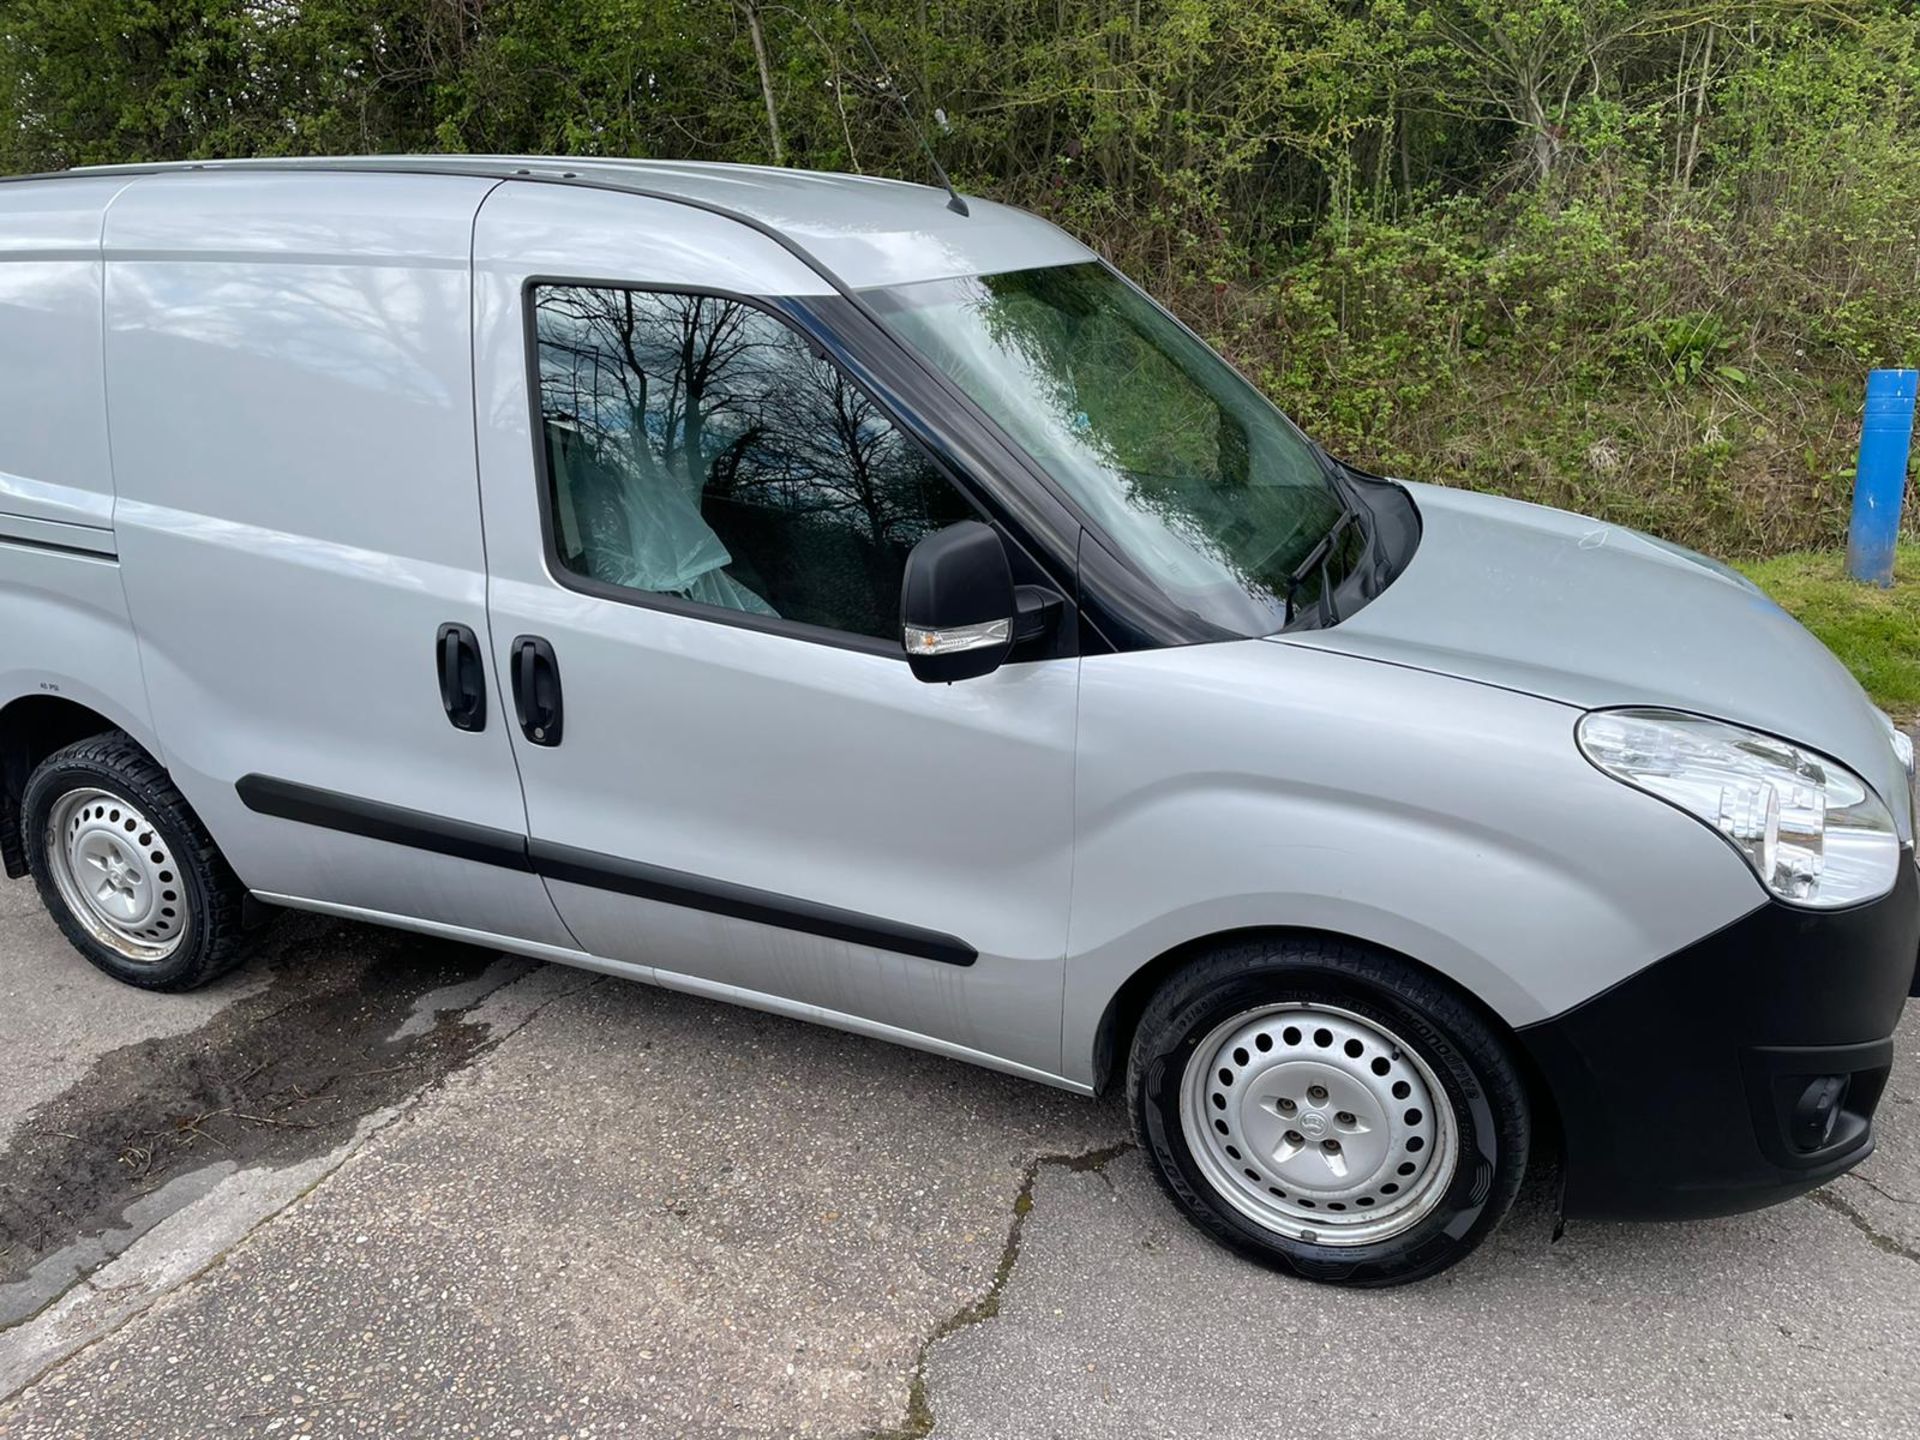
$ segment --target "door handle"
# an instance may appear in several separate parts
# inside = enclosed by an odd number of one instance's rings
[[[552,646],[545,638],[523,635],[514,640],[511,650],[512,689],[517,719],[527,739],[534,744],[551,747],[560,744],[563,731],[563,709],[560,676]]]
[[[457,730],[473,732],[484,730],[486,719],[486,689],[483,657],[474,631],[467,625],[449,622],[440,626],[436,641],[436,661],[443,705],[449,720]]]

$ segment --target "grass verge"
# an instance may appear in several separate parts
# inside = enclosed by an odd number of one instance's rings
[[[1902,543],[1897,550],[1894,588],[1886,590],[1848,580],[1844,571],[1844,555],[1838,551],[1795,552],[1741,564],[1740,568],[1832,650],[1852,671],[1879,706],[1905,721],[1920,717],[1920,543]]]

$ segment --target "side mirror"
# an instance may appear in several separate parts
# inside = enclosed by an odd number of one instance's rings
[[[998,534],[984,522],[962,521],[923,538],[909,553],[903,578],[901,612],[903,645],[915,677],[925,682],[942,684],[987,675],[1005,663],[1013,645],[1018,602],[1006,551]]]

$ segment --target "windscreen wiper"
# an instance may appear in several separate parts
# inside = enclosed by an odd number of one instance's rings
[[[1330,602],[1329,587],[1325,572],[1340,540],[1359,518],[1359,508],[1342,492],[1344,507],[1341,514],[1286,580],[1283,593],[1285,605],[1283,624],[1289,625],[1294,621],[1298,589],[1314,574],[1320,573],[1322,578],[1322,602],[1336,620],[1337,616]]]

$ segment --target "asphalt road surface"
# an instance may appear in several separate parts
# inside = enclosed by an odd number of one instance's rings
[[[109,983],[67,950],[25,882],[0,882],[0,1436],[30,1437],[374,1436],[1159,1436],[1910,1437],[1920,1408],[1920,1011],[1906,1022],[1875,1158],[1823,1192],[1756,1215],[1680,1226],[1570,1225],[1556,1242],[1548,1184],[1532,1182],[1504,1231],[1439,1281],[1388,1293],[1352,1294],[1281,1279],[1223,1253],[1190,1229],[1153,1186],[1117,1108],[853,1037],[586,974],[354,926],[289,916],[266,936],[261,959],[196,997],[148,997]]]

